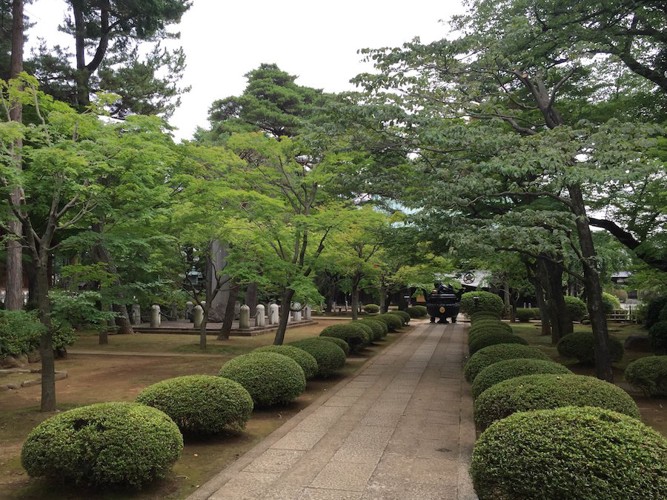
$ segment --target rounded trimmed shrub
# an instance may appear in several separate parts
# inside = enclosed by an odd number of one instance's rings
[[[408,325],[411,318],[410,314],[408,312],[401,310],[395,310],[397,311],[392,311],[391,314],[394,314],[399,316],[402,320],[402,324],[404,325]]]
[[[366,313],[371,314],[375,314],[379,313],[380,309],[380,306],[375,304],[367,304],[363,306],[363,309]]]
[[[338,370],[344,366],[346,361],[346,356],[344,351],[337,345],[333,342],[334,338],[328,338],[323,337],[319,338],[310,338],[292,342],[289,345],[302,349],[311,354],[317,360],[318,366],[318,371],[317,375],[320,377],[327,377],[331,376]]]
[[[588,313],[586,303],[582,300],[576,297],[572,296],[566,296],[564,297],[566,312],[570,320],[573,321],[580,322]]]
[[[482,348],[469,358],[464,368],[464,373],[465,379],[469,382],[473,382],[479,372],[491,364],[508,359],[517,359],[522,358],[533,359],[552,360],[545,353],[534,347],[517,344],[499,344]]]
[[[428,311],[426,306],[424,305],[416,305],[411,307],[418,310],[420,313],[419,317],[425,317],[428,315]]]
[[[480,312],[475,312],[468,315],[470,319],[471,324],[473,325],[477,322],[483,320],[495,320],[500,321],[502,315],[487,311],[478,311]]]
[[[649,300],[645,307],[645,327],[650,329],[656,322],[667,320],[665,316],[667,312],[667,295],[659,296]]]
[[[344,351],[346,358],[350,353],[350,347],[346,341],[340,338],[334,337],[322,336],[324,337],[315,337],[318,339],[335,344],[339,347]]]
[[[285,355],[296,361],[302,369],[307,380],[312,379],[317,373],[318,367],[316,359],[311,355],[301,349],[287,345],[267,345],[254,349],[253,352],[272,352]]]
[[[641,390],[647,395],[653,397],[667,397],[667,355],[661,356],[646,356],[633,361],[627,365],[624,373],[626,381],[635,387]]]
[[[667,321],[658,321],[649,329],[648,334],[650,344],[653,351],[658,354],[667,353]]]
[[[502,381],[524,375],[539,374],[571,374],[572,372],[563,365],[552,361],[537,359],[510,359],[497,362],[483,369],[475,378],[472,384],[472,389],[473,398],[477,398],[481,394],[487,389]]]
[[[377,316],[375,318],[384,322],[387,326],[388,332],[392,333],[396,332],[403,326],[401,318],[393,314],[389,313],[385,313]]]
[[[500,317],[504,310],[504,304],[502,299],[497,295],[493,293],[484,291],[475,291],[462,294],[460,304],[460,311],[469,315],[479,312],[488,312],[496,315]],[[479,300],[474,300],[476,296]]]
[[[590,376],[567,374],[536,374],[516,377],[497,383],[479,395],[474,404],[474,417],[476,424],[483,429],[495,422],[517,412],[541,409],[550,409],[567,406],[595,406],[619,412],[635,418],[641,418],[636,403],[624,390],[613,384]]]
[[[474,447],[470,470],[475,490],[480,500],[513,499],[576,499],[580,500],[665,498],[667,491],[667,439],[635,418],[601,408],[585,407],[566,407],[556,409],[517,413],[494,424],[481,434]]]
[[[528,345],[528,342],[523,338],[516,335],[506,333],[506,332],[499,331],[497,332],[493,332],[481,333],[469,342],[469,353],[472,355],[481,349],[489,346],[501,344],[515,344]]]
[[[367,336],[368,340],[368,344],[372,343],[375,339],[375,334],[373,328],[368,324],[360,320],[353,320],[350,324],[359,328],[363,329]]]
[[[238,431],[244,428],[253,410],[253,401],[247,390],[235,381],[211,375],[190,375],[165,380],[149,386],[142,390],[136,398],[137,402],[159,409],[168,415],[185,435],[208,435],[230,430]]]
[[[531,320],[540,318],[539,309],[535,308],[517,308],[515,316],[518,321],[524,323],[528,322]]]
[[[219,376],[239,382],[250,394],[256,407],[263,407],[289,403],[305,391],[306,381],[304,372],[297,362],[284,355],[271,352],[252,352],[247,354],[240,355],[227,361],[220,369]]]
[[[352,352],[357,352],[370,343],[370,339],[368,334],[362,326],[352,323],[336,324],[325,327],[319,334],[320,337],[330,337],[339,338],[347,342]]]
[[[420,318],[425,317],[427,313],[425,308],[423,309],[417,306],[411,306],[406,308],[406,312],[410,315],[411,318]]]
[[[512,327],[507,323],[497,320],[485,319],[474,322],[469,330],[470,336],[481,330],[482,331],[489,329],[500,329],[510,334],[514,333]]]
[[[372,331],[372,340],[379,340],[383,339],[386,335],[388,331],[387,325],[384,322],[371,319],[363,319],[358,322],[370,327]]]
[[[594,364],[595,360],[594,349],[595,343],[595,339],[592,332],[575,332],[565,335],[557,344],[557,350],[560,355],[567,358],[574,358],[585,364]],[[619,340],[613,337],[609,337],[609,349],[612,362],[617,362],[621,360],[624,354],[624,346]]]
[[[64,481],[87,487],[103,488],[128,486],[138,489],[154,480],[164,478],[181,454],[183,447],[183,438],[176,424],[162,411],[139,403],[111,402],[79,407],[50,417],[32,430],[22,447],[21,463],[31,477],[43,477],[60,482]]]

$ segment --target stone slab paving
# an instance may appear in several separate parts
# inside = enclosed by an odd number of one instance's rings
[[[376,499],[417,500],[437,499],[472,500],[477,499],[467,472],[475,438],[470,389],[463,377],[463,366],[467,349],[465,326],[421,323],[369,362],[352,378],[341,383],[293,418],[191,495],[189,500],[256,499],[316,500]]]

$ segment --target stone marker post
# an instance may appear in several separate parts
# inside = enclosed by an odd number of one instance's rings
[[[201,327],[203,320],[203,309],[201,305],[198,305],[193,308],[193,312],[192,314],[194,326],[195,329],[199,329]]]
[[[266,326],[265,325],[265,306],[259,303],[256,307],[255,322],[255,326],[260,327]]]
[[[244,304],[240,307],[239,318],[239,329],[246,330],[250,329],[250,307]]]
[[[293,313],[293,319],[296,323],[297,322],[301,321],[302,316],[301,303],[297,302],[293,304],[293,308],[296,309]]]
[[[132,325],[140,325],[141,321],[141,314],[140,305],[138,304],[133,304],[131,307],[131,321]]]
[[[304,320],[308,320],[307,321],[311,320],[311,317],[312,311],[310,307],[311,306],[305,306],[303,312],[304,310]]]
[[[275,304],[270,304],[269,309],[269,325],[274,325],[279,323],[279,307],[278,305],[274,303]]]
[[[151,319],[150,324],[151,328],[157,328],[160,326],[161,322],[160,306],[158,305],[152,305],[151,308]]]

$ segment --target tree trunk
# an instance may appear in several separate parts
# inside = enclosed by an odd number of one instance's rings
[[[258,302],[258,287],[257,283],[251,283],[247,285],[245,295],[245,304],[249,306],[250,310],[250,318],[254,317],[256,314],[256,309]]]
[[[219,340],[228,340],[230,336],[235,313],[235,307],[239,286],[236,282],[232,282],[230,286],[228,299],[224,313],[222,325],[218,337]]]
[[[284,341],[286,331],[290,313],[290,307],[295,291],[291,289],[285,289],[282,296],[278,328],[275,335],[274,341],[274,345],[282,345]]]
[[[387,312],[388,308],[388,305],[386,300],[387,294],[387,288],[383,285],[380,286],[379,295],[379,302],[380,312],[383,313]]]
[[[584,273],[584,283],[587,299],[588,309],[595,341],[596,376],[602,380],[613,382],[613,373],[609,349],[609,341],[606,316],[604,310],[602,299],[602,289],[598,269],[598,261],[587,216],[581,188],[576,184],[568,187],[577,229]]]
[[[48,297],[48,274],[46,262],[49,260],[45,250],[39,250],[40,254],[36,268],[37,285],[36,289],[37,295],[38,312],[40,320],[45,328],[44,332],[41,336],[39,349],[41,360],[41,401],[40,410],[43,412],[51,412],[56,410],[55,369],[55,358],[53,346],[53,335],[50,317],[50,305]]]
[[[6,261],[6,289],[5,308],[9,310],[21,310],[23,306],[23,281],[22,246],[19,240],[22,235],[22,223],[15,219],[7,224],[8,232],[16,238],[8,240],[6,248],[7,252]],[[23,5],[23,0],[12,0],[12,24],[10,78],[16,78],[23,70],[23,44],[24,40]],[[22,141],[17,138],[12,147],[12,156],[17,169],[21,169],[22,160],[19,152],[22,147]],[[22,122],[22,104],[18,102],[12,102],[9,115],[11,121]],[[11,194],[11,202],[14,207],[19,208],[23,193],[21,187],[15,187]]]

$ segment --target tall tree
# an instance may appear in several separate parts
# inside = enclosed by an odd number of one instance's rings
[[[186,89],[178,88],[178,82],[184,69],[185,61],[182,49],[168,50],[160,44],[164,40],[178,37],[178,33],[169,31],[170,26],[177,23],[193,3],[188,0],[164,0],[157,2],[137,2],[133,0],[68,0],[69,11],[60,29],[73,37],[74,54],[61,46],[50,47],[44,41],[29,66],[40,81],[42,90],[82,110],[87,107],[93,94],[99,91],[112,92],[121,96],[109,106],[113,115],[121,117],[131,113],[170,115],[178,104],[178,96]],[[75,66],[69,65],[72,58]],[[148,43],[149,50],[143,48]]]

